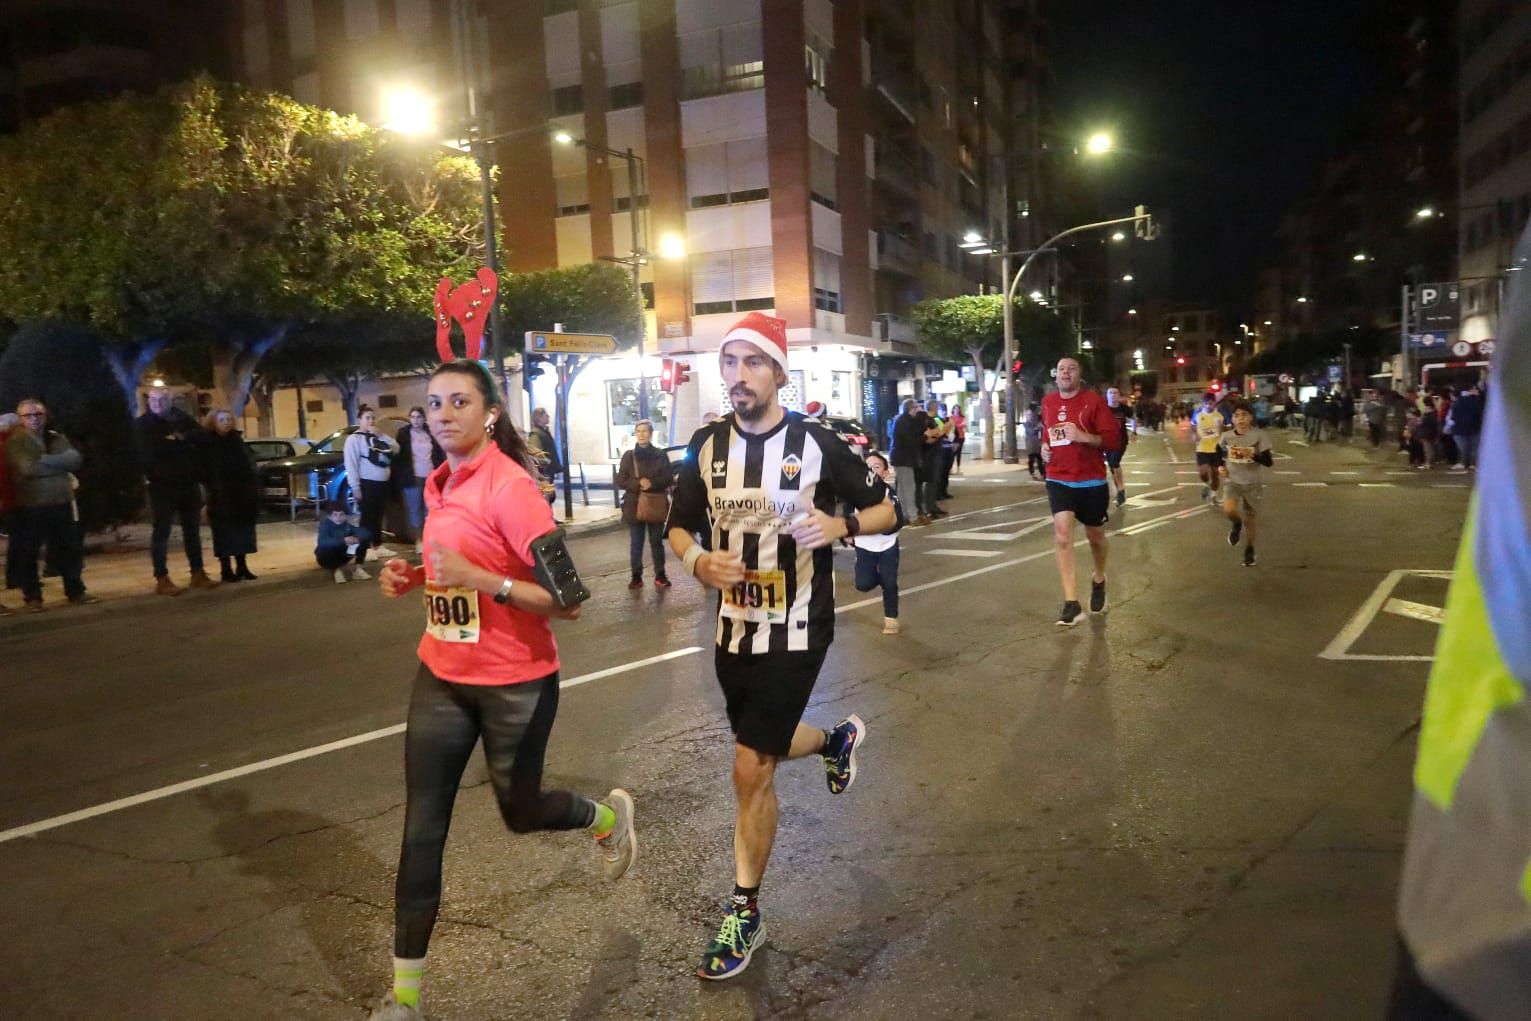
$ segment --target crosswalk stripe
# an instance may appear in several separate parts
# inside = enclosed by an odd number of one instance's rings
[[[930,555],[975,558],[990,558],[1002,555],[1001,551],[987,550],[940,549],[925,551]]]

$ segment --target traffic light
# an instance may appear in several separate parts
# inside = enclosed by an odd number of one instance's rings
[[[673,393],[675,388],[675,362],[665,357],[661,363],[660,386],[663,393]]]
[[[1186,364],[1186,359],[1182,356],[1176,358],[1176,362],[1177,366],[1182,366]]]
[[[681,386],[690,381],[690,376],[689,371],[690,367],[689,363],[676,361],[674,364],[674,369],[672,390],[678,390]]]
[[[1217,392],[1221,390],[1222,384],[1218,380],[1213,380],[1210,384],[1210,388],[1213,392]]]
[[[548,356],[528,353],[524,356],[523,369],[525,379],[529,382],[538,378],[543,375],[545,371],[544,364],[552,361]]]

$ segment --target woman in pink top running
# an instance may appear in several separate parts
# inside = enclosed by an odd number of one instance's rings
[[[614,880],[625,874],[636,856],[632,797],[618,787],[601,803],[565,790],[542,791],[543,760],[559,697],[559,661],[549,619],[576,620],[580,606],[565,608],[535,580],[530,543],[555,528],[551,510],[540,495],[525,441],[512,425],[492,376],[477,361],[457,360],[442,364],[431,376],[427,410],[429,429],[447,458],[426,480],[425,564],[417,568],[401,558],[388,561],[379,578],[384,594],[394,598],[424,585],[425,630],[418,651],[421,662],[410,701],[405,751],[407,799],[403,841],[397,877],[393,990],[372,1016],[377,1021],[418,1020],[424,960],[440,902],[442,853],[461,776],[475,744],[482,739],[490,780],[506,827],[515,832],[589,829],[598,841],[605,877]]]

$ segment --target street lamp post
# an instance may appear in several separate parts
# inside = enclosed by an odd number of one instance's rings
[[[1151,215],[1140,205],[1134,215],[1075,226],[1055,235],[1029,254],[1012,279],[1009,275],[1010,252],[1003,253],[1002,273],[1006,281],[1003,306],[1004,352],[1007,394],[1004,447],[1006,463],[1018,463],[1016,444],[1017,415],[1015,411],[1013,367],[1015,344],[1012,305],[1021,280],[1037,255],[1044,251],[1053,250],[1060,240],[1076,233],[1129,223],[1147,223],[1151,233]]]
[[[628,257],[602,256],[604,260],[630,266],[635,296],[640,310],[639,334],[637,343],[638,365],[638,414],[640,419],[647,419],[649,415],[644,359],[646,342],[646,328],[643,318],[643,298],[641,286],[641,269],[649,253],[645,250],[639,210],[639,188],[643,158],[636,155],[631,147],[621,150],[616,150],[571,136],[566,132],[559,132],[554,139],[564,144],[575,145],[590,151],[625,160],[628,180],[631,252]]]

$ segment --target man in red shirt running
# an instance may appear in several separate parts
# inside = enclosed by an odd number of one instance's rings
[[[1081,389],[1082,368],[1076,358],[1063,357],[1056,367],[1057,392],[1047,394],[1042,401],[1042,458],[1046,466],[1046,485],[1054,524],[1055,554],[1065,598],[1057,623],[1062,626],[1074,626],[1083,611],[1077,597],[1074,549],[1075,520],[1084,525],[1094,563],[1090,602],[1091,614],[1106,612],[1105,574],[1107,550],[1104,526],[1108,519],[1108,486],[1104,452],[1122,447],[1121,429],[1105,400],[1092,390]]]

